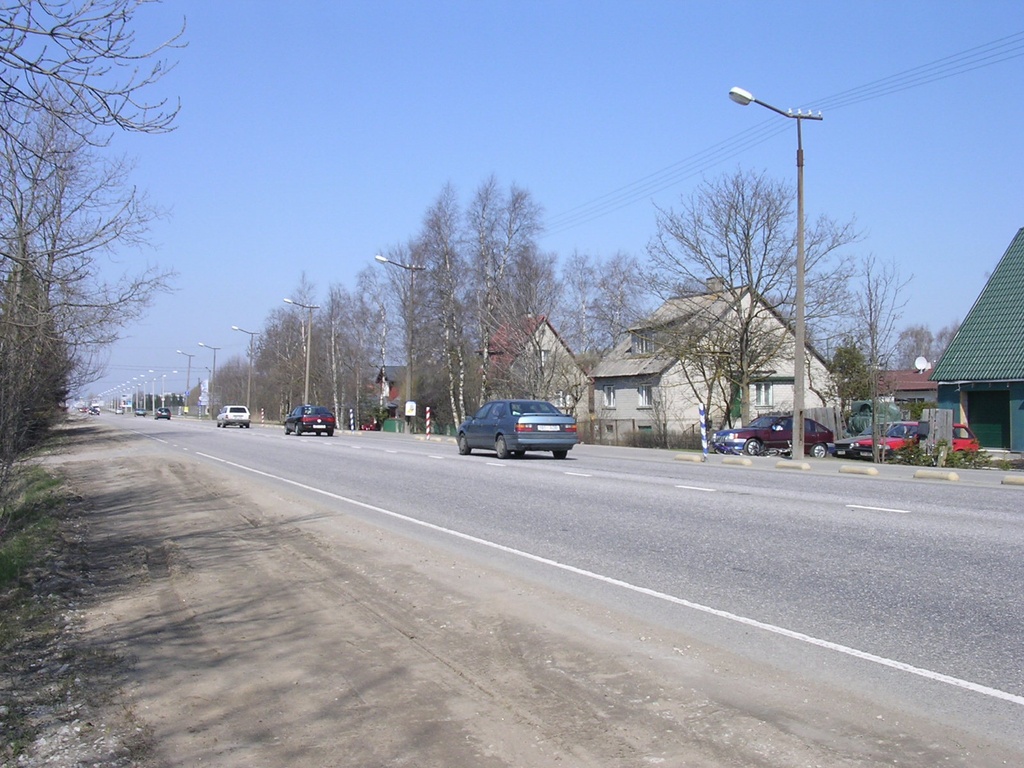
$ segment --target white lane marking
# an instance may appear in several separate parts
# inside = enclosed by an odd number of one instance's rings
[[[438,455],[428,455],[428,458],[442,460],[444,460],[446,457]]]
[[[487,462],[488,465],[493,466],[505,467],[509,466],[507,463],[503,462]]]
[[[409,523],[541,564],[720,618],[852,657],[993,698],[1024,706],[1024,696],[1014,694],[842,645],[837,643],[698,603],[600,574],[421,520],[354,499],[207,454],[199,453],[203,457],[343,502]]]
[[[679,489],[691,490],[705,492],[716,492],[717,489],[711,488],[693,486],[681,485],[674,486]]]
[[[581,477],[592,477],[592,474],[573,472],[568,471],[563,474],[570,476]]]
[[[852,504],[847,504],[846,507],[853,509],[859,509],[873,511],[888,512],[902,514],[910,514],[909,510],[860,505]]]

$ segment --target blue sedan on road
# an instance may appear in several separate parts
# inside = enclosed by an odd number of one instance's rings
[[[472,417],[458,427],[458,447],[460,455],[469,455],[474,448],[495,451],[499,459],[520,458],[528,451],[551,451],[555,459],[564,459],[571,448],[578,442],[576,421],[574,417],[563,413],[550,402],[534,400],[503,399],[488,402]]]

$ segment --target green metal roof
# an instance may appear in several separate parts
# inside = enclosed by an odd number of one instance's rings
[[[936,365],[930,379],[941,382],[1024,380],[1024,227],[1018,232],[1000,261],[945,352]]]

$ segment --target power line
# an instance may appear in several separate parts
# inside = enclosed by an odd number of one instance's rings
[[[627,207],[696,176],[790,129],[785,123],[768,117],[762,122],[660,170],[553,216],[547,222],[547,234],[558,234]],[[1024,31],[1022,31],[838,93],[812,102],[820,109],[833,111],[998,64],[1024,55]]]

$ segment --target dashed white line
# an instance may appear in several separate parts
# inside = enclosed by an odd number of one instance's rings
[[[674,486],[679,489],[691,490],[695,491],[706,492],[716,492],[717,489],[704,487],[681,485]]]
[[[876,511],[903,514],[910,514],[910,511],[901,509],[889,508],[851,504],[847,504],[846,507],[853,509],[859,509],[871,511]]]

